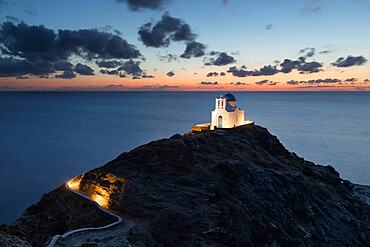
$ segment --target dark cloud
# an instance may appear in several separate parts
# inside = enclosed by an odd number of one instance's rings
[[[270,81],[268,80],[263,80],[261,81],[255,82],[255,84],[259,85],[263,85],[267,83],[268,82]]]
[[[246,85],[246,83],[239,82],[236,82],[232,84],[236,86],[242,85]]]
[[[274,66],[269,65],[263,67],[258,70],[247,70],[242,68],[238,69],[236,66],[228,68],[230,69],[226,72],[228,72],[233,74],[233,76],[240,77],[254,76],[273,75],[278,73],[280,71]]]
[[[212,65],[221,66],[226,65],[232,63],[236,61],[233,57],[229,55],[224,52],[220,52],[222,53],[219,53],[217,58],[216,59],[212,58],[210,58],[208,62],[205,63],[205,65]],[[214,54],[214,52],[211,52],[211,54]]]
[[[175,32],[173,36],[173,40],[178,41],[186,41],[193,40],[196,36],[196,35],[192,33],[189,25],[187,24],[182,24],[179,29]]]
[[[14,22],[19,22],[20,21],[17,17],[11,16],[7,16],[5,17],[7,21]]]
[[[338,86],[328,85],[315,85],[313,86],[301,86],[297,88],[334,88]]]
[[[62,60],[54,62],[54,69],[57,71],[73,71],[73,64],[69,62],[64,60]]]
[[[285,82],[289,85],[298,85],[299,83],[299,82],[295,80],[292,80]]]
[[[207,75],[207,77],[217,76],[220,75],[216,72],[209,72]]]
[[[76,74],[74,72],[70,71],[64,71],[63,74],[57,75],[55,75],[55,78],[66,79],[72,79],[76,77]]]
[[[355,78],[350,78],[348,79],[347,79],[343,82],[354,82],[358,80]]]
[[[25,79],[29,79],[29,77],[27,76],[17,76],[16,79],[22,79],[20,80]]]
[[[205,85],[217,85],[220,84],[216,81],[217,82],[207,82],[203,81],[201,82],[200,83],[200,84]]]
[[[165,2],[168,2],[168,0],[115,0],[118,2],[126,2],[131,10],[137,11],[141,9],[158,9],[162,7]]]
[[[323,50],[318,53],[320,54],[328,54],[334,52],[331,50]]]
[[[1,24],[0,29],[0,47],[2,55],[9,57],[8,72],[3,71],[3,75],[16,76],[28,74],[40,76],[42,75],[46,76],[56,70],[61,71],[71,71],[71,64],[68,60],[73,55],[88,59],[86,60],[99,59],[103,60],[110,59],[123,59],[136,58],[140,56],[140,52],[132,45],[128,44],[127,41],[116,35],[109,33],[101,32],[96,29],[83,29],[75,31],[69,30],[60,30],[56,31],[49,29],[42,25],[36,26],[29,26],[23,22],[16,25],[9,21]],[[83,66],[79,65],[76,70],[80,71],[81,74],[92,75],[93,71]]]
[[[192,42],[188,42],[186,48],[184,52],[181,56],[181,58],[185,58],[188,59],[192,57],[199,57],[204,55],[205,53],[206,46],[204,44],[194,41],[190,41]]]
[[[114,75],[118,75],[119,74],[118,70],[111,70],[101,69],[100,72],[101,74]]]
[[[144,74],[143,73],[142,78],[156,78],[152,75],[150,75]]]
[[[118,68],[118,71],[124,71],[125,74],[133,76],[138,77],[142,75],[143,71],[140,67],[140,62],[131,60],[127,61],[122,65],[122,66]]]
[[[158,55],[160,61],[164,61],[169,63],[175,61],[179,60],[178,59],[178,56],[174,54],[168,54],[164,55]]]
[[[297,60],[284,59],[284,61],[280,64],[281,68],[281,72],[286,73],[290,73],[293,69],[297,69],[299,71],[303,74],[308,73],[316,73],[321,71],[322,64],[314,61],[312,62],[306,62],[304,57],[301,57]]]
[[[128,44],[127,41],[116,35],[109,33],[101,32],[96,29],[83,29],[75,31],[69,30],[58,30],[57,32],[42,25],[36,26],[29,26],[23,22],[15,25],[11,22],[3,22],[0,28],[0,42],[2,45],[2,53],[6,55],[17,56],[33,61],[40,60],[46,60],[50,61],[65,60],[74,54],[92,59],[98,58],[107,59],[113,58],[124,59],[136,58],[140,56],[140,52],[132,45]]]
[[[90,67],[86,65],[79,63],[75,66],[75,70],[74,71],[81,75],[88,75],[90,76],[95,75],[94,70]]]
[[[221,76],[225,76],[226,75],[225,72],[221,72],[220,75]]]
[[[367,59],[366,59],[362,56],[360,56],[354,57],[350,55],[346,58],[342,57],[338,58],[336,62],[332,63],[333,66],[342,67],[346,67],[355,66],[364,65],[362,64],[366,63]]]
[[[266,26],[265,24],[265,29],[268,30],[274,29],[273,28],[273,24],[267,24]]]
[[[307,48],[302,49],[298,52],[302,54],[303,54],[304,57],[312,57],[315,53],[315,48],[311,47],[307,47]]]
[[[268,65],[263,67],[258,70],[247,70],[245,65],[241,66],[239,70],[236,66],[228,68],[230,69],[226,72],[232,73],[235,76],[239,77],[256,76],[261,76],[272,75],[276,74],[280,72],[285,73],[289,73],[293,70],[297,70],[302,74],[314,73],[322,71],[322,64],[314,61],[310,62],[306,62],[306,58],[301,56],[298,60],[294,60],[286,59],[280,64],[280,69],[276,66]]]
[[[122,88],[123,86],[124,85],[119,85],[111,84],[106,86],[102,89],[111,89]]]
[[[179,88],[179,86],[171,86],[167,85],[164,85],[156,87],[159,89],[168,89]]]
[[[52,62],[46,61],[41,61],[29,62],[28,60],[9,58],[1,58],[0,56],[0,77],[13,77],[25,75],[35,75],[33,76],[47,75],[55,72],[54,67]]]
[[[176,74],[172,71],[169,71],[166,75],[169,77],[171,77],[175,75]]]
[[[97,60],[95,63],[101,68],[115,68],[123,64],[119,61],[115,60]]]
[[[336,83],[340,83],[341,81],[340,79],[332,78],[328,78],[324,79],[320,79],[304,81],[297,81],[293,80],[285,82],[289,85],[294,85],[303,84],[316,85],[324,83],[325,84]]]
[[[152,47],[167,47],[171,40],[178,41],[190,41],[195,39],[196,35],[192,33],[190,27],[180,19],[171,17],[167,12],[161,17],[163,18],[152,27],[152,23],[147,23],[140,27],[138,32],[140,39],[144,44],[145,46]]]
[[[313,61],[314,62],[306,62],[302,63],[300,67],[298,68],[298,72],[299,70],[301,74],[312,73],[316,73],[322,71],[322,69],[320,69],[322,66],[323,65],[317,62]]]

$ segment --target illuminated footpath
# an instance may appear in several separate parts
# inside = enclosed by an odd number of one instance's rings
[[[82,228],[74,230],[67,232],[62,235],[55,235],[47,247],[53,247],[59,239],[62,239],[72,234],[79,232],[93,230],[100,230],[108,228],[116,225],[122,222],[122,218],[121,217],[110,212],[106,210],[99,205],[99,200],[95,201],[89,197],[75,190],[76,189],[78,188],[78,184],[74,183],[72,183],[73,179],[72,180],[65,184],[66,188],[70,191],[94,203],[96,207],[100,209],[102,211],[118,219],[117,220],[117,221],[108,225],[100,227]]]

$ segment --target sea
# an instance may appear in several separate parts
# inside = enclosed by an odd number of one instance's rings
[[[189,132],[193,124],[210,122],[211,112],[214,108],[215,97],[227,92],[54,92],[0,92],[0,224],[8,224],[16,220],[26,208],[38,202],[44,193],[48,193],[75,176],[89,170],[103,165],[117,156],[138,146],[158,139],[167,138],[177,133],[183,134]],[[342,179],[347,179],[354,183],[370,185],[370,92],[232,92],[236,98],[238,106],[246,111],[246,118],[267,129],[280,140],[287,149],[306,159],[322,165],[331,165],[341,174]]]

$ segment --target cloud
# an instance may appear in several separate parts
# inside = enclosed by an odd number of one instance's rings
[[[3,22],[0,28],[0,41],[3,46],[2,52],[6,55],[22,57],[31,61],[40,60],[46,60],[51,61],[64,60],[68,58],[73,54],[80,56],[86,56],[88,59],[101,58],[107,59],[112,58],[124,59],[137,58],[140,56],[140,52],[132,45],[128,44],[127,41],[120,37],[111,33],[101,32],[96,29],[66,30],[58,30],[57,32],[42,25],[36,26],[29,26],[23,22],[15,25],[11,22]]]
[[[246,85],[246,83],[239,82],[236,82],[232,84],[236,86],[242,85]]]
[[[318,53],[320,54],[328,54],[334,52],[331,50],[323,50]]]
[[[130,9],[134,11],[137,11],[141,9],[160,9],[166,1],[167,0],[115,0],[118,2],[123,2],[127,3]],[[167,1],[168,3],[168,0]]]
[[[338,86],[328,85],[315,85],[313,86],[301,86],[297,88],[334,88]]]
[[[57,75],[55,75],[55,78],[66,79],[72,79],[76,77],[76,74],[74,72],[70,71],[64,71],[63,74]]]
[[[98,60],[95,62],[100,68],[104,67],[102,68],[115,68],[123,64],[119,61],[115,60]]]
[[[343,82],[354,82],[358,80],[355,78],[350,78],[348,79],[347,79]]]
[[[225,72],[221,72],[220,75],[221,76],[225,76],[226,75]]]
[[[23,60],[12,58],[1,58],[0,56],[0,77],[13,77],[25,75],[35,75],[33,76],[47,75],[55,72],[54,67],[52,62],[46,61],[37,61],[31,62],[27,60]]]
[[[217,52],[211,52],[212,55],[217,53],[218,55],[218,57],[216,59],[212,58],[210,58],[208,62],[207,62],[204,64],[208,66],[211,65],[221,66],[226,65],[232,63],[236,61],[233,57],[224,52],[219,53]]]
[[[360,56],[354,57],[350,55],[346,58],[342,57],[338,58],[336,62],[332,63],[333,66],[340,67],[345,67],[355,66],[364,65],[362,64],[366,63],[367,59],[362,56]]]
[[[167,85],[164,85],[156,87],[159,89],[168,89],[179,88],[179,86],[171,86]]]
[[[16,76],[28,74],[35,75],[47,75],[63,68],[62,65],[67,66],[64,71],[71,71],[69,59],[72,55],[88,60],[99,59],[103,60],[108,59],[124,59],[137,58],[142,55],[135,47],[119,36],[93,29],[67,30],[60,30],[56,31],[49,29],[42,25],[36,26],[29,26],[23,22],[16,25],[8,21],[0,24],[0,45],[2,55],[9,57],[10,66],[14,66],[7,72],[3,70],[0,74],[7,74],[10,76]],[[83,73],[91,74],[91,71]]]
[[[138,61],[128,60],[130,61],[126,61],[122,66],[117,69],[119,71],[124,71],[125,76],[126,75],[130,75],[135,77],[139,77],[143,74],[143,70],[140,67],[140,62]]]
[[[191,41],[195,39],[196,35],[192,33],[189,25],[185,23],[181,20],[177,18],[171,17],[167,12],[161,17],[163,18],[153,26],[152,23],[147,23],[140,27],[138,33],[143,44],[148,47],[153,47],[157,48],[162,47],[167,47],[170,43],[171,40],[176,41]]]
[[[268,24],[264,26],[266,30],[272,30],[273,28],[273,24]]]
[[[274,66],[269,65],[263,67],[258,70],[247,70],[242,68],[243,66],[239,69],[235,66],[229,68],[228,72],[233,74],[233,76],[240,77],[254,76],[273,75],[279,72],[279,70]]]
[[[178,61],[178,56],[174,54],[167,54],[165,55],[158,55],[160,61],[164,61],[168,63],[175,61]]]
[[[75,72],[76,72],[81,75],[86,75],[90,76],[95,75],[94,70],[90,67],[86,65],[79,63],[75,66]]]
[[[207,75],[207,77],[217,76],[220,75],[216,72],[209,72]]]
[[[59,61],[54,62],[54,69],[57,71],[73,71],[73,64],[67,61],[63,60],[59,60]]]
[[[101,74],[114,75],[118,75],[119,74],[118,70],[111,70],[101,69],[100,72]]]
[[[292,80],[285,82],[289,85],[298,85],[299,83],[299,82],[295,80]]]
[[[305,54],[302,56],[307,57],[312,57],[315,53],[315,48],[311,47],[307,47],[307,48],[302,49],[298,52],[300,53],[303,54],[301,53]]]
[[[341,81],[340,79],[332,78],[328,78],[324,79],[320,79],[304,81],[297,81],[293,80],[285,82],[289,85],[294,85],[305,84],[316,85],[324,83],[324,84],[335,83],[340,83]]]
[[[256,82],[254,83],[258,85],[262,85],[266,84],[269,80],[263,80],[261,81]]]
[[[102,89],[112,89],[121,88],[124,86],[122,85],[111,84],[106,86]]]
[[[176,74],[172,71],[169,71],[166,75],[169,77],[171,77],[175,75]]]
[[[200,83],[200,84],[205,85],[217,85],[220,84],[216,81],[217,82],[207,82],[203,81],[201,82]]]
[[[19,22],[20,21],[17,17],[11,16],[5,16],[6,20],[8,21],[15,22]],[[1,0],[0,1],[0,6],[1,4]]]
[[[144,74],[143,73],[142,78],[156,78],[152,75],[150,75]]]
[[[312,73],[316,73],[322,71],[320,68],[322,67],[322,64],[314,61],[312,62],[306,62],[304,57],[301,57],[297,60],[284,59],[284,61],[280,64],[281,68],[281,72],[285,73],[289,73],[294,69],[296,69],[302,73],[300,74]]]
[[[204,55],[205,53],[206,46],[204,44],[194,41],[190,41],[192,42],[188,42],[186,48],[184,52],[181,56],[181,58],[185,58],[188,59],[192,57],[200,57]]]

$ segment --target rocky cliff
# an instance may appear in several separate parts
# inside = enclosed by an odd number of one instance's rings
[[[74,179],[79,190],[94,198],[105,207],[137,225],[125,238],[135,246],[370,246],[369,225],[370,206],[368,204],[368,187],[355,185],[348,181],[341,179],[337,171],[331,166],[316,165],[286,150],[276,137],[271,135],[266,129],[252,124],[236,128],[202,132],[182,136],[177,134],[168,139],[158,140],[139,147],[127,153],[123,153],[114,160],[101,167],[88,172]],[[22,234],[35,246],[41,246],[48,237],[76,228],[113,222],[112,218],[102,214],[92,205],[61,187],[43,197],[39,203],[32,206],[13,224],[7,230],[13,234]]]

